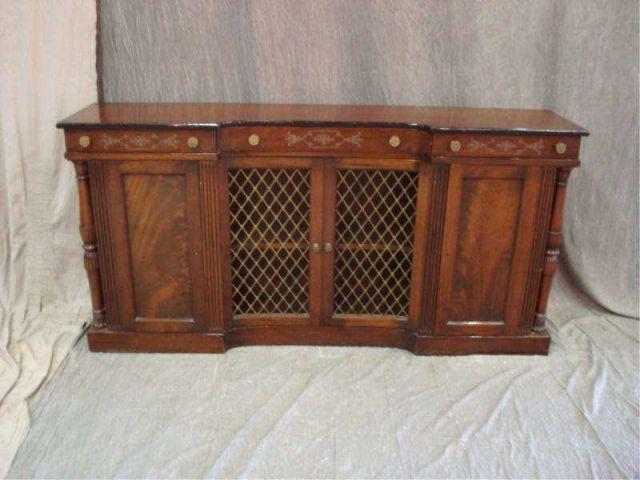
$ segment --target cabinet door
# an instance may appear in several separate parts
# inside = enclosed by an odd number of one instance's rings
[[[104,260],[107,264],[103,274],[111,307],[118,312],[116,328],[139,331],[204,331],[208,329],[203,297],[201,250],[200,213],[197,163],[186,161],[139,161],[105,162],[97,161],[90,165],[92,178],[101,179],[95,183],[98,210],[107,213],[100,220],[99,233],[104,236]]]
[[[440,335],[502,335],[516,334],[521,320],[532,251],[543,169],[539,167],[497,166],[481,166],[453,164],[450,171],[436,314],[435,334]]]
[[[227,201],[229,241],[227,251],[227,280],[231,320],[233,325],[318,323],[320,292],[320,254],[311,247],[321,241],[322,159],[296,158],[233,158],[226,159],[227,167],[226,197]]]
[[[376,160],[372,159],[339,159],[326,164],[325,185],[323,278],[324,298],[323,324],[392,327],[404,326],[415,329],[418,323],[421,307],[426,232],[423,224],[426,216],[428,180],[430,173],[425,162],[415,159]]]

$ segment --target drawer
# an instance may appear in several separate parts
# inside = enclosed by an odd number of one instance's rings
[[[535,158],[559,158],[574,159],[578,157],[580,141],[579,137],[568,136],[495,135],[483,134],[434,134],[432,156],[479,157],[512,157]]]
[[[147,130],[99,129],[74,130],[65,131],[65,138],[67,150],[71,152],[106,152],[129,153],[142,152],[171,153],[186,152],[190,153],[201,152],[214,152],[216,147],[214,130],[161,129]]]
[[[229,127],[222,129],[220,139],[221,150],[235,152],[254,152],[258,153],[277,152],[281,154],[286,152],[299,153],[311,152],[315,154],[322,152],[329,154],[335,152],[355,154],[362,153],[391,154],[428,154],[430,143],[430,135],[424,131],[406,128],[300,127],[273,127],[259,126],[257,127]]]

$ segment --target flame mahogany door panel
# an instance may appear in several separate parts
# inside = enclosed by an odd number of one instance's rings
[[[197,162],[181,161],[124,161],[120,162],[94,162],[91,167],[93,173],[103,179],[95,184],[95,189],[105,189],[96,195],[108,199],[106,211],[108,218],[102,220],[98,230],[103,229],[111,252],[117,252],[110,260],[112,273],[116,289],[114,301],[117,306],[117,322],[120,330],[156,332],[186,332],[207,331],[209,327],[203,298],[206,293],[203,282],[203,273]]]
[[[519,331],[525,299],[535,293],[525,291],[534,247],[534,233],[544,168],[540,167],[451,164],[450,168],[435,325],[435,335],[515,335]]]

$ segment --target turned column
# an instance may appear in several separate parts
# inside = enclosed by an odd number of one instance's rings
[[[532,329],[537,332],[544,331],[547,318],[546,313],[549,296],[554,276],[557,266],[561,247],[563,243],[563,239],[562,228],[564,204],[568,179],[571,172],[571,168],[559,168],[557,172],[553,204],[550,224],[547,236],[547,242],[542,276],[533,325]]]
[[[97,245],[96,234],[94,224],[94,218],[90,195],[90,188],[87,161],[74,161],[79,195],[80,219],[80,233],[83,241],[84,259],[84,264],[88,277],[92,302],[92,327],[97,328],[102,328],[106,326],[105,317],[105,312],[97,253]]]

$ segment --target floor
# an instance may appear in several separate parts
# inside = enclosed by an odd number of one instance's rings
[[[550,309],[552,345],[549,357],[527,356],[420,357],[395,349],[308,347],[244,347],[220,355],[90,354],[83,337],[57,374],[35,401],[32,428],[13,462],[9,477],[87,478],[91,477],[290,478],[485,478],[489,477],[586,478],[639,477],[639,321],[610,315],[590,306],[567,286],[555,288]]]

